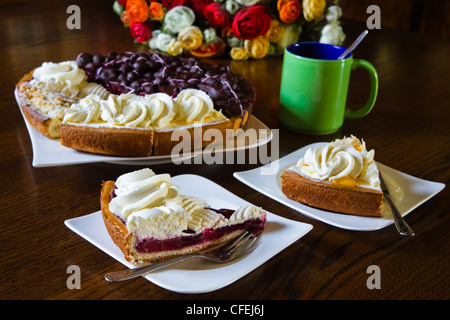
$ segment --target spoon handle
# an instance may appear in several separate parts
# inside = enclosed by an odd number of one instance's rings
[[[339,56],[338,60],[344,59],[364,38],[368,33],[368,30],[364,30],[358,37],[348,48],[343,54]]]

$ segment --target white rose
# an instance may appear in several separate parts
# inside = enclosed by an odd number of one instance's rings
[[[260,1],[261,0],[237,0],[235,1],[244,6],[250,6],[254,5]]]
[[[152,37],[149,41],[149,47],[153,49],[157,49],[162,51],[167,53],[169,45],[173,39],[176,39],[174,37],[168,34],[164,33],[159,30],[156,30],[152,32]]]
[[[341,27],[338,22],[334,22],[329,24],[328,24],[322,29],[320,41],[318,42],[324,43],[338,45],[342,44],[346,37]]]
[[[190,8],[182,5],[173,8],[167,12],[164,18],[164,27],[170,32],[176,34],[185,28],[190,26],[194,24],[195,18],[195,12]]]
[[[206,28],[203,32],[203,39],[206,44],[212,43],[216,43],[217,41],[217,35],[215,29],[211,28]]]
[[[235,0],[227,0],[225,3],[225,10],[231,14],[231,15],[235,15],[239,10],[241,7],[239,3]]]
[[[341,8],[336,5],[333,5],[328,8],[326,15],[326,19],[329,23],[336,22],[337,22],[342,15],[342,11]]]

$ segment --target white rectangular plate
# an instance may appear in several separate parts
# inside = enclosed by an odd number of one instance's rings
[[[267,212],[267,225],[259,240],[260,244],[254,251],[234,261],[223,264],[219,264],[200,259],[194,259],[183,262],[152,273],[145,276],[148,280],[161,287],[171,291],[190,294],[210,292],[226,286],[246,275],[302,237],[312,229],[312,225],[290,220]],[[172,178],[173,183],[180,186],[183,194],[197,197],[207,202],[214,208],[227,208],[232,209],[251,204],[213,182],[200,176],[187,174],[176,176]],[[129,268],[133,268],[133,265],[126,261],[121,252],[111,239],[104,225],[101,211],[80,217],[66,220],[65,225],[73,231],[109,255]]]
[[[335,213],[311,207],[297,202],[287,198],[283,193],[281,189],[281,173],[286,169],[296,164],[301,157],[303,157],[307,149],[327,144],[326,141],[305,146],[274,162],[255,169],[234,173],[235,178],[254,189],[271,198],[307,216],[340,228],[351,230],[364,231],[369,231],[381,229],[393,223],[392,215],[387,210],[387,206],[383,206],[383,217],[367,217],[352,215]],[[381,164],[377,163],[378,169],[382,174],[386,181],[387,186],[400,213],[404,216],[409,213],[442,190],[446,184],[420,179],[401,172]]]
[[[68,148],[60,144],[59,140],[53,140],[46,137],[32,127],[24,117],[24,121],[31,140],[33,152],[33,167],[43,167],[67,165],[101,162],[109,162],[117,164],[130,165],[153,165],[172,162],[172,155],[167,155],[144,157],[119,157],[81,152],[74,149]],[[241,139],[235,138],[235,142],[222,147],[213,148],[215,152],[224,152],[255,148],[266,144],[272,139],[273,135],[268,127],[254,116],[250,116],[249,120],[244,128],[244,132],[249,129],[255,130],[256,135],[248,135],[248,139]],[[202,151],[197,151],[185,156],[174,159],[180,161],[191,158],[197,155],[200,155]],[[17,88],[14,93],[17,101]]]

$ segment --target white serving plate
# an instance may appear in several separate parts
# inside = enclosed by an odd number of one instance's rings
[[[336,213],[311,207],[297,202],[287,198],[283,193],[281,189],[281,173],[286,169],[296,164],[299,159],[304,156],[307,149],[327,144],[326,142],[320,142],[303,147],[280,159],[264,166],[250,170],[234,173],[234,177],[245,184],[265,195],[309,217],[343,229],[362,231],[370,231],[380,229],[392,224],[394,221],[386,205],[383,206],[383,217],[367,217]],[[405,216],[442,190],[446,185],[442,183],[429,181],[417,178],[386,166],[377,162],[378,169],[382,174],[385,179],[387,186],[400,213]]]
[[[201,259],[192,259],[146,275],[145,278],[157,285],[171,291],[190,294],[210,292],[224,287],[238,280],[257,268],[277,254],[302,237],[312,229],[312,225],[287,219],[267,211],[267,223],[266,228],[260,236],[258,247],[250,253],[234,261],[223,264],[219,264]],[[201,176],[187,174],[173,177],[172,182],[181,187],[183,194],[197,197],[208,202],[213,208],[228,208],[232,209],[251,204],[213,182]],[[73,231],[127,267],[133,268],[133,265],[126,261],[118,247],[113,242],[108,234],[103,222],[101,212],[98,211],[84,216],[66,220],[65,225]]]

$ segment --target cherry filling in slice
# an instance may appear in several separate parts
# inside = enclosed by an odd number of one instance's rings
[[[192,246],[206,242],[210,242],[219,239],[228,234],[238,230],[247,230],[256,234],[260,233],[264,229],[265,221],[261,219],[255,218],[241,223],[221,227],[214,229],[205,229],[202,233],[185,235],[169,239],[161,240],[153,238],[147,238],[138,240],[135,247],[137,252],[142,253],[148,253],[164,251],[177,250]],[[189,229],[186,233],[190,233]]]
[[[195,231],[188,229],[183,231],[184,235],[168,239],[143,238],[138,240],[135,246],[137,252],[141,253],[148,253],[165,251],[176,250],[206,242],[210,242],[219,239],[224,236],[238,230],[248,230],[256,235],[262,232],[265,227],[266,221],[266,214],[261,218],[255,218],[244,221],[245,222],[225,226],[213,229],[209,228],[200,233],[195,233]],[[236,210],[228,209],[216,209],[208,207],[207,209],[211,210],[223,215],[228,220],[235,211]],[[116,196],[114,188],[110,196],[110,201]],[[126,222],[121,219],[124,224]]]

